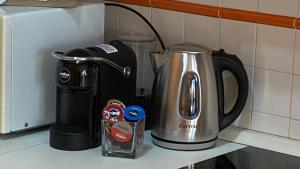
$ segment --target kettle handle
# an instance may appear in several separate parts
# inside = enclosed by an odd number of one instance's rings
[[[219,107],[219,130],[222,130],[228,126],[238,118],[238,117],[241,113],[246,103],[248,95],[249,88],[249,84],[247,74],[242,62],[241,61],[237,56],[228,54],[222,49],[219,51],[214,51],[212,52],[214,63],[215,70],[218,89]],[[224,109],[224,88],[222,72],[226,70],[229,71],[235,76],[238,86],[238,95],[237,100],[232,110],[225,114]]]

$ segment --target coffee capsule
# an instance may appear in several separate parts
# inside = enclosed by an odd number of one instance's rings
[[[114,104],[110,104],[108,105],[104,108],[102,112],[102,116],[103,120],[109,123],[112,123],[110,124],[117,122],[115,121],[119,121],[124,120],[124,110],[120,105]]]
[[[112,127],[111,134],[114,139],[118,141],[123,143],[126,142],[130,141],[133,135],[133,129],[131,125],[127,122],[123,121],[118,121],[114,123]]]
[[[126,108],[125,104],[119,100],[117,99],[110,99],[107,103],[107,105],[111,104],[115,104],[120,105],[124,110]]]
[[[124,118],[128,121],[132,122],[136,122],[143,119],[144,117],[145,119],[145,111],[142,107],[134,105],[135,106],[130,106],[125,109],[125,111]]]

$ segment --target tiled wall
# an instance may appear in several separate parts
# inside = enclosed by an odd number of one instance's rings
[[[142,7],[130,5],[148,18],[161,35],[167,46],[173,43],[177,43],[186,41],[199,43],[213,49],[223,48],[228,52],[238,55],[243,62],[247,70],[250,84],[250,93],[248,101],[242,116],[234,123],[234,125],[259,131],[300,140],[300,34],[299,30],[278,27],[209,17],[178,12],[160,9]],[[188,2],[192,2],[225,7],[283,15],[296,17],[300,15],[298,11],[300,0],[267,0],[185,0]],[[112,7],[107,7],[106,13],[105,34],[107,42],[118,35],[133,32],[152,34],[150,30],[139,18],[125,10]],[[236,80],[229,78],[226,80],[228,88],[233,87]],[[233,98],[234,90],[227,98]]]

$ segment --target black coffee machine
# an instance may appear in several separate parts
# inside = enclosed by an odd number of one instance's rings
[[[117,99],[121,100],[127,105],[133,104],[136,96],[136,56],[132,49],[119,41],[113,41],[108,44],[104,44],[84,49],[75,49],[65,54],[61,52],[54,52],[53,56],[59,59],[57,66],[57,78],[56,123],[51,126],[50,131],[50,146],[57,149],[74,151],[79,150],[83,150],[99,146],[101,142],[100,123],[102,110],[105,106],[108,100],[113,99]]]

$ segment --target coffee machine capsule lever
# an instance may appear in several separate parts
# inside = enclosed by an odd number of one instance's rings
[[[60,60],[70,61],[74,61],[78,64],[80,62],[92,61],[93,62],[102,62],[107,64],[115,68],[123,73],[124,77],[130,77],[131,71],[131,70],[130,66],[127,66],[123,67],[105,58],[99,57],[79,57],[65,56],[63,52],[58,51],[54,51],[53,53],[52,51],[52,56]]]

